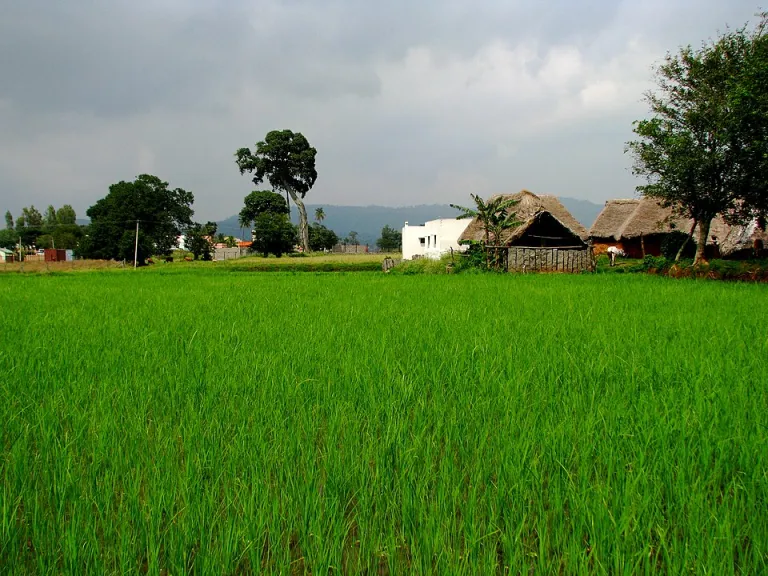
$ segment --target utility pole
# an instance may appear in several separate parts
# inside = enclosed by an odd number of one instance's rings
[[[136,233],[135,242],[134,263],[134,269],[136,269],[137,265],[137,258],[138,242],[139,224],[139,220],[137,220],[136,223]]]

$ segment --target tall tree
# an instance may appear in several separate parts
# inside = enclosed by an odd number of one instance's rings
[[[239,223],[241,227],[250,229],[257,216],[262,213],[267,212],[289,215],[289,211],[287,202],[281,195],[271,191],[254,191],[244,198],[244,205],[239,214]]]
[[[139,175],[134,182],[122,181],[111,186],[107,195],[86,211],[91,220],[88,241],[80,248],[86,256],[92,258],[133,260],[136,237],[136,223],[139,222],[138,249],[140,263],[153,254],[161,255],[168,254],[177,244],[177,238],[191,225],[193,194],[180,188],[169,189],[168,184],[154,175]]]
[[[684,47],[676,54],[669,53],[656,70],[657,89],[645,94],[652,117],[634,123],[634,132],[639,138],[628,143],[626,149],[633,156],[633,173],[645,179],[647,183],[636,188],[646,196],[655,198],[681,216],[692,218],[699,235],[693,264],[703,263],[712,220],[720,213],[735,222],[743,222],[755,216],[755,208],[765,196],[765,121],[761,134],[749,132],[745,119],[751,115],[744,106],[739,107],[739,95],[745,93],[744,83],[749,76],[750,54],[755,43],[763,43],[764,16],[761,25],[751,33],[745,28],[729,31],[695,49],[690,46]],[[767,85],[752,85],[750,97],[745,100],[764,99]]]
[[[53,205],[49,205],[46,210],[44,218],[44,225],[47,227],[55,227],[58,223],[56,211]]]
[[[354,231],[350,231],[348,235],[348,237],[349,243],[356,246],[359,245],[358,236],[358,232]]]
[[[72,206],[68,204],[64,204],[57,212],[56,215],[59,225],[76,225],[76,213]]]
[[[315,217],[314,215],[316,222],[317,222],[321,224],[325,218],[325,213],[323,208],[318,206],[315,210]]]
[[[243,147],[236,152],[236,162],[241,174],[248,172],[254,174],[253,181],[257,185],[268,179],[274,189],[282,191],[289,195],[298,208],[299,214],[299,232],[302,246],[305,252],[309,250],[308,218],[303,200],[306,194],[313,186],[317,177],[315,165],[316,149],[310,146],[306,138],[300,133],[294,133],[290,130],[270,131],[262,142],[257,143],[255,151]]]
[[[750,31],[745,27],[727,36],[729,57],[744,55],[737,80],[730,83],[729,104],[734,121],[731,146],[738,158],[737,163],[743,168],[738,188],[740,199],[735,211],[736,221],[746,221],[756,217],[764,228],[768,210],[768,12],[762,12],[757,25]]]
[[[8,209],[5,214],[6,229],[11,230],[14,228],[14,222],[12,214]]]

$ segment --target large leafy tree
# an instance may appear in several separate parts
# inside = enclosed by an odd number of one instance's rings
[[[743,222],[757,217],[763,226],[768,215],[768,13],[762,12],[757,24],[751,31],[743,28],[726,36],[728,58],[737,57],[741,63],[736,80],[730,83],[728,106],[732,112],[733,124],[731,147],[736,155],[738,164],[743,167],[737,187],[740,199],[730,219]]]
[[[317,176],[315,165],[316,149],[310,146],[306,138],[300,133],[295,133],[289,130],[270,131],[263,141],[257,143],[255,150],[241,148],[236,153],[236,162],[241,174],[248,172],[254,174],[253,181],[257,185],[268,179],[274,189],[286,193],[297,206],[299,214],[299,231],[301,243],[305,252],[309,250],[309,237],[307,213],[303,200],[305,196],[315,183]]]
[[[14,222],[12,214],[10,211],[6,211],[5,216],[6,229],[11,230],[14,228]]]
[[[634,123],[634,131],[638,139],[627,143],[627,149],[633,157],[633,173],[645,179],[647,183],[636,188],[646,196],[656,198],[679,214],[693,219],[698,236],[695,264],[703,262],[712,220],[720,213],[735,222],[744,222],[765,209],[766,121],[760,120],[750,125],[754,102],[766,102],[765,72],[754,69],[757,49],[764,46],[764,16],[761,25],[751,32],[744,28],[727,32],[695,49],[688,45],[675,54],[669,53],[656,69],[657,89],[644,95],[652,117]]]
[[[254,191],[244,198],[244,205],[239,214],[239,222],[240,226],[250,229],[257,216],[265,212],[270,212],[276,214],[289,214],[289,210],[287,202],[281,195],[271,191]]]
[[[376,242],[379,249],[385,252],[393,252],[401,250],[402,242],[402,232],[386,224],[382,229],[380,238]]]
[[[107,195],[86,211],[91,220],[87,241],[81,249],[85,256],[92,258],[133,260],[136,237],[136,223],[139,222],[138,247],[138,262],[143,263],[146,258],[154,254],[162,255],[169,254],[176,245],[178,236],[191,226],[193,194],[181,188],[169,189],[168,184],[154,175],[139,175],[134,182],[122,181],[111,186]]]
[[[309,228],[309,235],[310,247],[312,251],[331,250],[339,241],[337,234],[323,225],[318,223],[313,223]]]

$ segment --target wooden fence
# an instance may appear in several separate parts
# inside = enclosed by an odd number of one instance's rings
[[[576,273],[595,270],[595,259],[592,247],[561,247],[551,248],[516,246],[486,246],[491,266],[508,271],[527,272],[557,272]]]

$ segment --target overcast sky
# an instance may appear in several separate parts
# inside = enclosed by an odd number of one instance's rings
[[[253,183],[234,166],[234,150],[261,140],[270,129],[300,130],[317,149],[318,181],[306,200],[311,203],[397,206],[430,203],[467,202],[469,193],[515,192],[521,188],[601,202],[612,197],[632,197],[635,184],[622,146],[631,136],[631,122],[647,113],[641,94],[652,86],[651,66],[668,50],[713,36],[727,24],[738,26],[753,19],[757,0],[476,0],[101,0],[0,0],[0,209],[18,213],[22,206],[72,203],[80,216],[115,183],[148,172],[195,193],[196,220],[221,219],[238,212]]]

